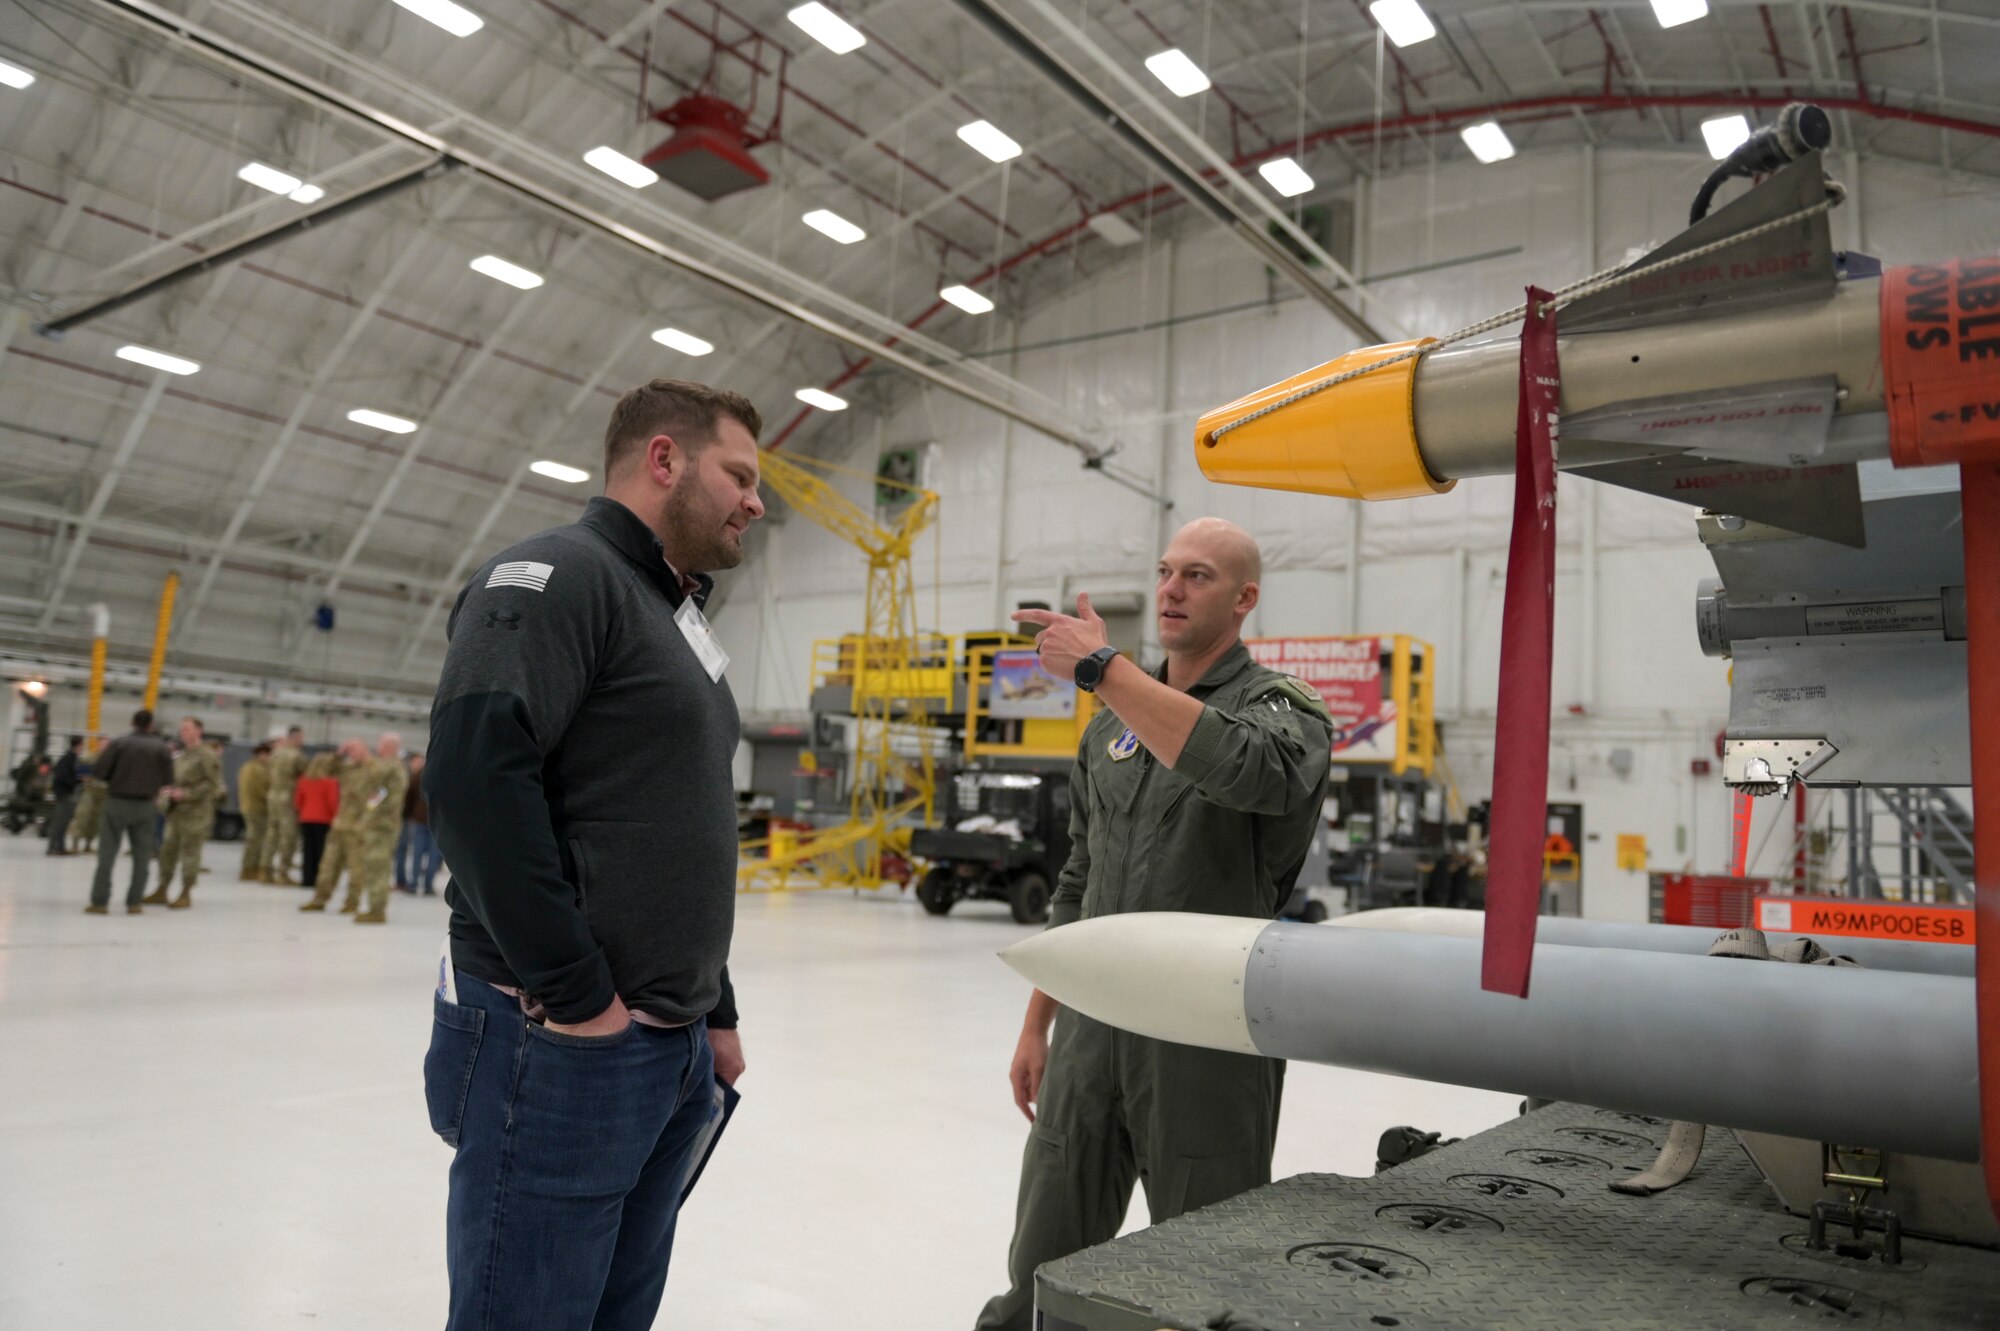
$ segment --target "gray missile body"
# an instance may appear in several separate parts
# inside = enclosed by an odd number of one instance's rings
[[[1543,917],[1537,921],[1537,942],[1558,945],[1706,955],[1720,931],[1714,928],[1658,924],[1626,924],[1567,917]],[[1971,978],[1975,957],[1972,946],[1889,939],[1820,936],[1818,940],[1831,952],[1845,956],[1870,969]],[[1485,918],[1483,911],[1429,907],[1396,907],[1359,912],[1327,921],[1328,926],[1473,938],[1481,937]],[[1773,945],[1799,935],[1774,932],[1769,935]]]
[[[1542,944],[1535,948],[1533,997],[1525,1001],[1480,989],[1481,943],[1473,939],[1165,912],[1102,916],[1044,932],[1001,953],[1009,965],[1059,1002],[1099,1021],[1161,1040],[1328,1064],[1728,1127],[1969,1162],[1979,1153],[1972,983],[1956,977],[1851,968],[1809,967],[1641,951]]]

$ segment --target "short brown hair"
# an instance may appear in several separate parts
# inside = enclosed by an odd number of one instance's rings
[[[761,431],[761,417],[750,401],[740,394],[694,382],[672,379],[655,379],[626,393],[614,407],[605,435],[604,473],[607,480],[644,442],[661,433],[671,436],[691,453],[713,441],[719,419],[726,415],[739,421],[755,439]]]

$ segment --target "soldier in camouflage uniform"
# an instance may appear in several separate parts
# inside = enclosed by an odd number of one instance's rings
[[[100,832],[103,815],[106,787],[102,781],[91,776],[85,778],[77,810],[72,822],[77,853],[93,852]]]
[[[219,756],[204,740],[202,722],[191,716],[182,721],[178,732],[183,748],[174,765],[174,784],[162,792],[169,802],[166,835],[160,859],[161,879],[155,891],[144,899],[144,904],[164,904],[176,910],[191,907],[191,891],[200,872],[202,847],[213,831],[215,810],[225,790]],[[177,866],[183,876],[180,896],[168,900],[168,892]]]
[[[265,862],[258,866],[262,881],[276,885],[293,885],[298,881],[291,877],[291,862],[299,841],[298,821],[293,792],[306,764],[303,748],[304,734],[302,727],[293,726],[277,744],[270,760],[269,782],[266,798]]]
[[[262,882],[264,877],[265,845],[268,822],[267,800],[270,781],[270,756],[273,745],[266,743],[257,746],[250,760],[244,763],[237,777],[238,804],[244,824],[244,843],[239,882]]]
[[[399,830],[408,775],[401,758],[401,737],[393,732],[382,735],[375,756],[370,757],[363,742],[354,738],[342,746],[341,792],[339,808],[330,834],[328,850],[320,870],[313,900],[301,906],[301,911],[323,911],[344,868],[349,877],[349,888],[340,911],[355,914],[357,924],[385,924],[393,851]],[[365,894],[366,910],[358,908]]]

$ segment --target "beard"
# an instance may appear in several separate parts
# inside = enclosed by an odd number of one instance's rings
[[[684,574],[707,573],[736,567],[743,559],[741,535],[727,530],[727,513],[710,512],[703,496],[694,485],[676,486],[667,496],[664,511],[666,527],[675,533],[687,566],[676,570]]]

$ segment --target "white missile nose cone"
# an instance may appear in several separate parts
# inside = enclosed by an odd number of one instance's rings
[[[1093,918],[1046,931],[1006,948],[999,956],[1014,970],[1063,1005],[1106,1024],[1149,1037],[1235,1052],[1258,1053],[1245,1021],[1244,980],[1254,945],[1269,921],[1174,912],[1141,912]]]

